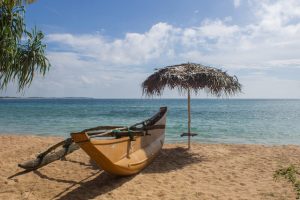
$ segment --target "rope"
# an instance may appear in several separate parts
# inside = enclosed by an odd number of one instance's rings
[[[133,133],[130,129],[129,127],[128,129],[128,133],[130,140],[131,141],[135,141]]]
[[[65,150],[64,155],[63,153],[62,160],[64,158],[65,160],[65,157],[67,154],[70,146],[73,142],[72,138],[69,138],[65,140],[65,145],[64,143],[63,147]]]
[[[121,130],[112,130],[112,132],[115,136],[117,140],[118,139],[121,138],[120,131]]]
[[[149,135],[148,132],[148,128],[147,130],[146,124],[147,123],[143,122],[143,130],[144,130],[146,134],[144,135]]]

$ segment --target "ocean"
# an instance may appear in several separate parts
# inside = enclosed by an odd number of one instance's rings
[[[148,118],[157,112],[160,106],[168,106],[166,137],[166,142],[170,143],[179,142],[186,142],[186,137],[180,137],[180,134],[187,131],[187,99],[101,99],[67,98],[31,99],[20,99],[0,99],[0,133],[34,134],[41,135],[51,135],[68,137],[70,132],[77,131],[87,128],[102,125],[124,125],[128,126]],[[300,100],[250,99],[191,99],[192,125],[192,132],[199,134],[191,139],[195,142],[212,143],[264,144],[272,145],[275,144],[300,144]]]

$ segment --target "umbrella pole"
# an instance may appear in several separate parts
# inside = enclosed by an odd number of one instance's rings
[[[190,104],[190,89],[188,89],[188,149],[190,149],[190,139],[191,133],[190,135],[191,131],[191,119]]]

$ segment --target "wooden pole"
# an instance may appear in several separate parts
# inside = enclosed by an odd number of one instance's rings
[[[42,167],[50,163],[63,158],[68,154],[72,153],[74,151],[79,149],[80,147],[74,142],[70,144],[70,146],[66,149],[67,148],[62,148],[59,150],[47,153],[43,158],[38,158],[24,162],[24,163],[17,165],[20,167],[29,171],[32,171]],[[55,144],[54,146],[56,146]]]
[[[191,118],[190,103],[190,89],[188,89],[188,149],[190,149],[190,143],[191,129]]]

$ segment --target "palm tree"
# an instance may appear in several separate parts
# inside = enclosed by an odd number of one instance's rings
[[[35,28],[30,32],[26,30],[26,26],[24,20],[25,9],[23,3],[29,3],[34,2],[29,0],[25,1],[17,0],[2,0],[0,4],[0,90],[6,88],[9,82],[17,80],[19,91],[30,85],[36,72],[44,75],[51,65],[45,55],[45,51],[46,45],[41,42],[44,37],[43,33]]]

